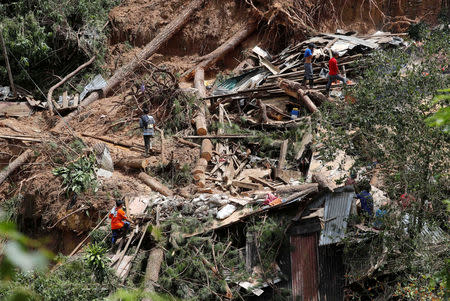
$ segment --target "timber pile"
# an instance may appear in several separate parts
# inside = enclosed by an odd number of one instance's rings
[[[238,75],[209,87],[210,95],[203,97],[204,100],[212,103],[210,109],[214,111],[219,106],[235,108],[241,117],[243,114],[249,124],[255,126],[262,125],[267,128],[276,127],[285,127],[289,124],[282,124],[289,119],[292,108],[298,108],[301,114],[306,115],[318,110],[318,106],[329,99],[324,93],[327,81],[328,63],[333,50],[339,53],[338,63],[341,74],[345,75],[348,79],[352,79],[358,72],[357,63],[363,61],[370,52],[382,48],[401,46],[405,44],[399,35],[383,32],[378,32],[369,36],[358,36],[350,32],[343,34],[321,34],[308,40],[291,45],[276,55],[272,55],[257,46],[253,48],[245,62],[252,67],[243,70],[240,65],[232,72]],[[316,47],[314,53],[313,65],[314,79],[314,89],[307,88],[301,85],[304,74],[303,54],[309,43],[314,43]],[[333,83],[332,90],[341,87],[343,83]],[[355,81],[350,81],[348,85],[353,85]],[[200,96],[205,94],[202,88]],[[320,74],[322,69],[325,73]],[[336,95],[341,95],[337,91]]]

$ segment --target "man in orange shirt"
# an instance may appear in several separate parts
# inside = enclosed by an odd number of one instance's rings
[[[127,217],[123,209],[122,209],[124,201],[122,200],[116,200],[116,205],[111,211],[109,215],[110,220],[111,218],[112,240],[112,244],[114,244],[119,236],[125,234],[128,229],[130,225],[130,221]]]

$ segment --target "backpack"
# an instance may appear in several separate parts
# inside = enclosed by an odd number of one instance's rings
[[[150,121],[150,117],[149,119],[148,115],[144,114],[146,115],[142,115],[141,118],[143,125],[144,129],[148,129],[148,122]]]

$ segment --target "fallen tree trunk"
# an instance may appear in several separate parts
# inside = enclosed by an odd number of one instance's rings
[[[54,110],[56,107],[56,103],[53,101],[52,96],[54,90],[62,85],[68,80],[78,73],[80,71],[89,65],[95,60],[96,56],[93,56],[90,60],[80,66],[72,72],[66,76],[59,82],[50,88],[47,95],[47,101],[49,108],[51,114],[54,114]]]
[[[309,111],[313,113],[317,111],[318,110],[316,106],[306,94],[302,87],[300,83],[295,82],[291,80],[283,79],[278,79],[278,85],[285,93],[298,99],[302,101]]]
[[[163,249],[159,247],[154,247],[156,248],[151,249],[147,263],[146,271],[144,279],[144,291],[150,293],[155,291],[154,286],[158,281],[159,277],[159,273],[164,256]],[[150,298],[144,298],[143,301],[150,301]]]
[[[201,60],[199,64],[193,68],[187,71],[183,76],[183,80],[187,81],[191,79],[195,70],[197,70],[200,68],[206,70],[213,65],[219,60],[228,52],[234,49],[238,45],[251,35],[257,28],[257,22],[251,21],[246,24],[236,33],[224,43],[220,46],[210,53],[200,58]]]
[[[147,44],[141,52],[137,55],[135,59],[115,72],[113,76],[107,81],[107,86],[103,88],[102,93],[94,92],[82,102],[80,104],[77,111],[71,113],[59,121],[57,125],[53,129],[53,131],[58,131],[86,107],[100,98],[101,95],[106,96],[119,84],[131,74],[135,70],[140,66],[141,61],[145,60],[158,51],[162,45],[163,45],[177,32],[185,25],[193,13],[203,4],[205,0],[192,0],[187,6],[183,7],[175,19],[165,26],[153,40]]]
[[[202,141],[201,152],[201,158],[203,158],[209,161],[211,160],[212,156],[213,147],[211,142],[209,139],[205,139]]]
[[[173,192],[167,187],[161,183],[157,180],[151,177],[147,174],[143,172],[141,172],[138,176],[140,180],[141,180],[153,190],[158,192],[164,195],[165,196],[173,196]]]
[[[200,178],[199,174],[204,174],[206,170],[208,163],[206,159],[204,158],[199,158],[196,164],[196,165],[192,171],[193,176],[195,180],[198,180]]]
[[[7,178],[7,177],[11,175],[15,170],[21,166],[31,158],[33,154],[33,150],[28,149],[7,166],[7,167],[0,172],[0,186]]]
[[[150,165],[152,160],[150,160],[150,158],[141,159],[143,158],[124,158],[115,163],[116,167],[123,168],[140,169],[144,169]]]

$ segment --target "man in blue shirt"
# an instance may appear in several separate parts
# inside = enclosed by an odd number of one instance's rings
[[[373,212],[374,208],[372,195],[370,193],[371,187],[369,183],[363,183],[359,185],[359,189],[357,190],[361,191],[356,195],[357,199],[361,200],[360,201],[362,211],[371,217],[372,215],[373,217]]]
[[[313,87],[313,76],[312,59],[315,46],[313,43],[310,43],[305,51],[304,56],[305,64],[304,62],[304,67],[305,71],[303,79],[303,86],[306,86],[306,81],[308,78],[310,86],[311,90]]]
[[[139,123],[140,123],[140,127],[143,131],[143,135],[145,147],[145,156],[149,156],[149,150],[152,149],[152,144],[151,140],[154,136],[154,127],[155,121],[153,117],[154,116],[149,115],[149,111],[148,107],[143,109],[144,115],[143,114],[140,118]]]

